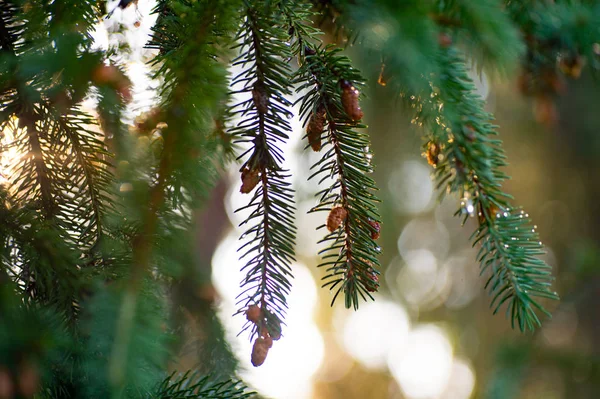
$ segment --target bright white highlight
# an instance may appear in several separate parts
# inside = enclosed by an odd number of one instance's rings
[[[452,365],[449,381],[440,399],[469,399],[473,391],[475,384],[475,375],[470,365],[466,360],[460,359],[455,359]]]
[[[409,317],[403,307],[395,303],[384,300],[378,297],[376,302],[369,302],[360,306],[360,310],[349,314],[346,320],[343,330],[343,343],[346,351],[366,367],[374,369],[385,369],[389,352],[395,348],[399,350],[404,346],[410,327]]]
[[[434,189],[433,182],[430,176],[430,167],[422,161],[412,160],[403,163],[401,167],[393,171],[388,181],[388,188],[394,199],[394,204],[401,213],[416,214],[430,210],[434,202],[432,201]]]
[[[444,391],[448,383],[452,370],[453,358],[451,345],[445,333],[439,327],[432,325],[420,325],[409,333],[406,344],[401,350],[391,351],[388,359],[388,363],[391,374],[398,382],[405,396],[412,399],[431,399],[438,398]]]

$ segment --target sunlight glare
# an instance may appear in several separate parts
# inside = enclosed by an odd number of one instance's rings
[[[446,335],[442,329],[432,324],[418,325],[408,335],[405,346],[399,350],[390,349],[388,363],[391,374],[397,381],[406,397],[413,399],[431,399],[436,398],[444,392],[452,371],[453,349]]]
[[[396,169],[392,172],[388,181],[388,189],[394,200],[393,204],[399,212],[407,214],[416,214],[428,211],[432,208],[435,203],[433,200],[434,187],[433,182],[430,176],[430,167],[424,162],[420,160],[410,160],[404,162],[401,167]]]
[[[452,365],[448,383],[443,393],[440,397],[440,399],[469,399],[474,389],[475,383],[475,374],[467,360],[455,358]]]
[[[373,369],[385,369],[388,353],[394,349],[399,350],[403,348],[409,332],[410,322],[408,315],[404,308],[398,304],[378,297],[376,302],[369,302],[361,306],[359,310],[348,315],[344,324],[342,337],[345,350],[357,360],[366,367]]]

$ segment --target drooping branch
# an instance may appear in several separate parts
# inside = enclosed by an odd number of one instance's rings
[[[290,56],[284,18],[266,2],[247,2],[245,4],[244,19],[239,35],[242,45],[241,54],[232,64],[244,68],[233,80],[232,87],[243,85],[240,91],[253,97],[235,105],[232,109],[232,115],[240,115],[243,121],[229,131],[240,142],[250,143],[252,147],[240,157],[250,154],[242,166],[242,193],[250,193],[258,186],[249,204],[241,209],[251,209],[251,214],[243,223],[251,226],[241,237],[251,240],[240,248],[242,259],[249,258],[245,268],[246,276],[242,282],[243,291],[239,296],[240,313],[259,308],[259,314],[250,318],[244,329],[252,328],[251,337],[258,333],[257,346],[263,345],[264,340],[278,339],[287,307],[286,297],[289,293],[291,273],[290,265],[294,258],[294,246],[295,236],[293,194],[286,172],[282,167],[283,157],[280,147],[288,138],[291,127],[288,121],[290,103],[285,97],[290,95],[291,71],[286,61]],[[253,355],[253,364],[260,365],[264,359]]]
[[[321,152],[321,142],[325,138],[324,155],[312,168],[317,168],[310,178],[321,176],[321,182],[328,178],[334,179],[334,184],[316,194],[320,197],[319,203],[312,211],[325,211],[330,212],[325,226],[330,232],[321,242],[331,242],[324,253],[322,266],[327,266],[326,285],[336,290],[333,301],[341,291],[345,293],[345,307],[359,307],[359,295],[364,299],[378,289],[378,261],[375,255],[380,251],[374,241],[379,235],[380,223],[375,204],[379,200],[374,196],[375,184],[369,175],[372,171],[369,139],[367,134],[356,130],[366,127],[359,122],[362,117],[362,112],[358,103],[358,91],[353,84],[360,84],[362,79],[356,70],[351,67],[348,58],[338,55],[339,51],[333,48],[317,49],[308,46],[304,49],[305,61],[298,75],[297,82],[302,84],[301,89],[309,89],[302,100],[301,113],[306,114],[307,137],[313,150]],[[323,138],[323,129],[328,133]]]

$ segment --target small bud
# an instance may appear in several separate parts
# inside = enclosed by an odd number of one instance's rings
[[[113,65],[99,65],[92,73],[91,79],[94,84],[99,85],[106,85],[116,90],[123,98],[127,102],[131,101],[132,97],[131,89],[132,85],[131,81],[129,79],[120,69]]]
[[[452,38],[446,33],[440,33],[438,36],[438,42],[441,47],[446,48],[452,45]]]
[[[161,117],[162,117],[160,108],[155,108],[147,112],[143,113],[136,117],[134,121],[134,125],[136,129],[139,134],[148,134],[152,133],[155,129],[160,128],[159,124],[164,127],[166,127],[165,123],[160,121]]]
[[[92,81],[96,84],[106,84],[111,83],[119,79],[121,72],[116,66],[112,65],[104,65],[104,64],[95,68],[92,74]]]
[[[364,114],[360,107],[359,101],[358,101],[360,93],[349,81],[343,80],[341,82],[342,92],[341,99],[344,110],[351,120],[356,121],[362,119]]]
[[[374,240],[378,239],[380,236],[380,231],[381,227],[379,222],[372,220],[367,221],[372,228],[371,233],[371,238]]]
[[[253,169],[251,170],[247,167],[242,170],[241,176],[242,184],[240,192],[246,194],[251,192],[256,186],[260,180],[259,173],[258,169]]]
[[[329,231],[332,232],[338,229],[341,225],[347,218],[347,212],[345,208],[339,206],[332,209],[329,214],[327,220],[326,224]]]
[[[270,346],[268,341],[260,337],[255,340],[252,351],[251,356],[251,361],[253,366],[257,367],[263,364],[267,356]],[[272,345],[272,340],[271,343]]]
[[[562,57],[559,63],[559,67],[563,74],[574,79],[578,79],[581,75],[582,70],[585,64],[585,58],[579,55],[571,56]]]
[[[434,167],[435,168],[439,162],[440,148],[434,141],[430,141],[427,145],[427,151],[423,154],[427,160],[428,164]]]
[[[492,221],[496,219],[496,216],[499,210],[498,207],[491,203],[489,207],[485,212]],[[479,202],[479,206],[478,219],[480,225],[482,225],[486,222],[486,218],[484,214],[482,202]]]
[[[307,129],[307,137],[312,149],[316,152],[320,151],[322,145],[321,140],[322,142],[321,135],[323,131],[326,119],[326,113],[324,108],[321,104],[317,109],[317,110],[313,112],[308,122]]]
[[[255,106],[257,110],[260,114],[266,114],[268,111],[269,102],[269,98],[264,87],[260,82],[256,82],[252,91],[252,96]]]
[[[378,79],[378,84],[384,87],[387,85],[387,80],[384,75],[385,68],[385,64],[383,63],[382,62],[380,73]]]
[[[246,319],[254,323],[258,323],[261,320],[262,316],[262,310],[256,305],[250,305],[246,311]]]
[[[375,292],[378,291],[379,285],[379,280],[378,275],[373,268],[369,268],[367,271],[367,277],[366,281],[363,281],[365,284],[367,291],[371,292]]]

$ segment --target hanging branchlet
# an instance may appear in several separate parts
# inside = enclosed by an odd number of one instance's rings
[[[363,115],[359,103],[359,93],[356,86],[361,84],[362,78],[350,64],[348,58],[340,55],[339,50],[332,47],[318,48],[307,46],[304,52],[305,59],[295,81],[300,84],[299,90],[306,90],[301,101],[300,114],[308,123],[310,133],[314,115],[325,109],[325,128],[326,134],[323,146],[323,157],[311,168],[315,171],[310,178],[320,177],[320,184],[329,179],[335,180],[331,186],[318,192],[319,202],[310,212],[328,212],[326,223],[319,228],[327,227],[329,233],[320,242],[329,244],[322,252],[323,260],[319,267],[326,267],[325,286],[335,291],[332,304],[340,292],[344,293],[346,307],[359,308],[359,296],[365,299],[378,289],[377,271],[378,263],[376,256],[380,250],[374,241],[379,235],[379,216],[375,205],[378,200],[372,192],[377,188],[369,175],[372,171],[369,139],[367,134],[358,130],[366,127],[358,123]]]
[[[474,87],[468,76],[464,60],[453,47],[440,49],[438,64],[444,67],[444,78],[436,81],[440,86],[425,100],[420,101],[420,114],[417,118],[431,134],[425,155],[432,166],[438,185],[447,191],[459,193],[463,199],[461,207],[456,213],[462,217],[464,222],[476,213],[479,226],[472,236],[473,244],[479,244],[480,250],[477,258],[481,265],[482,272],[489,275],[486,285],[492,296],[492,306],[495,314],[506,303],[506,313],[521,330],[531,330],[541,325],[537,312],[548,313],[538,301],[542,298],[557,299],[556,293],[551,290],[551,268],[537,257],[545,252],[538,235],[525,212],[510,205],[510,196],[502,191],[500,183],[508,177],[500,169],[506,165],[504,152],[498,139],[496,128],[490,122],[492,118],[483,108],[483,102],[475,93]],[[443,148],[444,157],[440,157],[439,148]]]
[[[257,336],[252,355],[252,361],[255,366],[262,364],[268,351],[265,340],[279,338],[287,306],[286,298],[289,293],[291,273],[290,265],[294,258],[294,244],[295,236],[293,194],[286,172],[282,167],[283,157],[280,146],[287,140],[291,127],[288,120],[291,115],[287,109],[292,105],[285,97],[290,95],[291,70],[285,61],[291,57],[285,19],[269,1],[245,1],[244,6],[244,19],[238,34],[241,54],[233,62],[233,66],[240,66],[243,70],[232,80],[232,87],[242,93],[246,93],[250,98],[234,105],[230,112],[243,120],[229,130],[239,143],[250,143],[251,147],[240,158],[248,156],[241,169],[242,177],[242,192],[252,194],[251,202],[242,209],[251,209],[251,215],[241,224],[251,226],[241,237],[250,240],[239,249],[244,252],[240,258],[249,260],[243,269],[247,275],[241,283],[243,290],[239,297],[240,313],[246,312],[248,321],[243,330],[251,329],[251,338]]]

